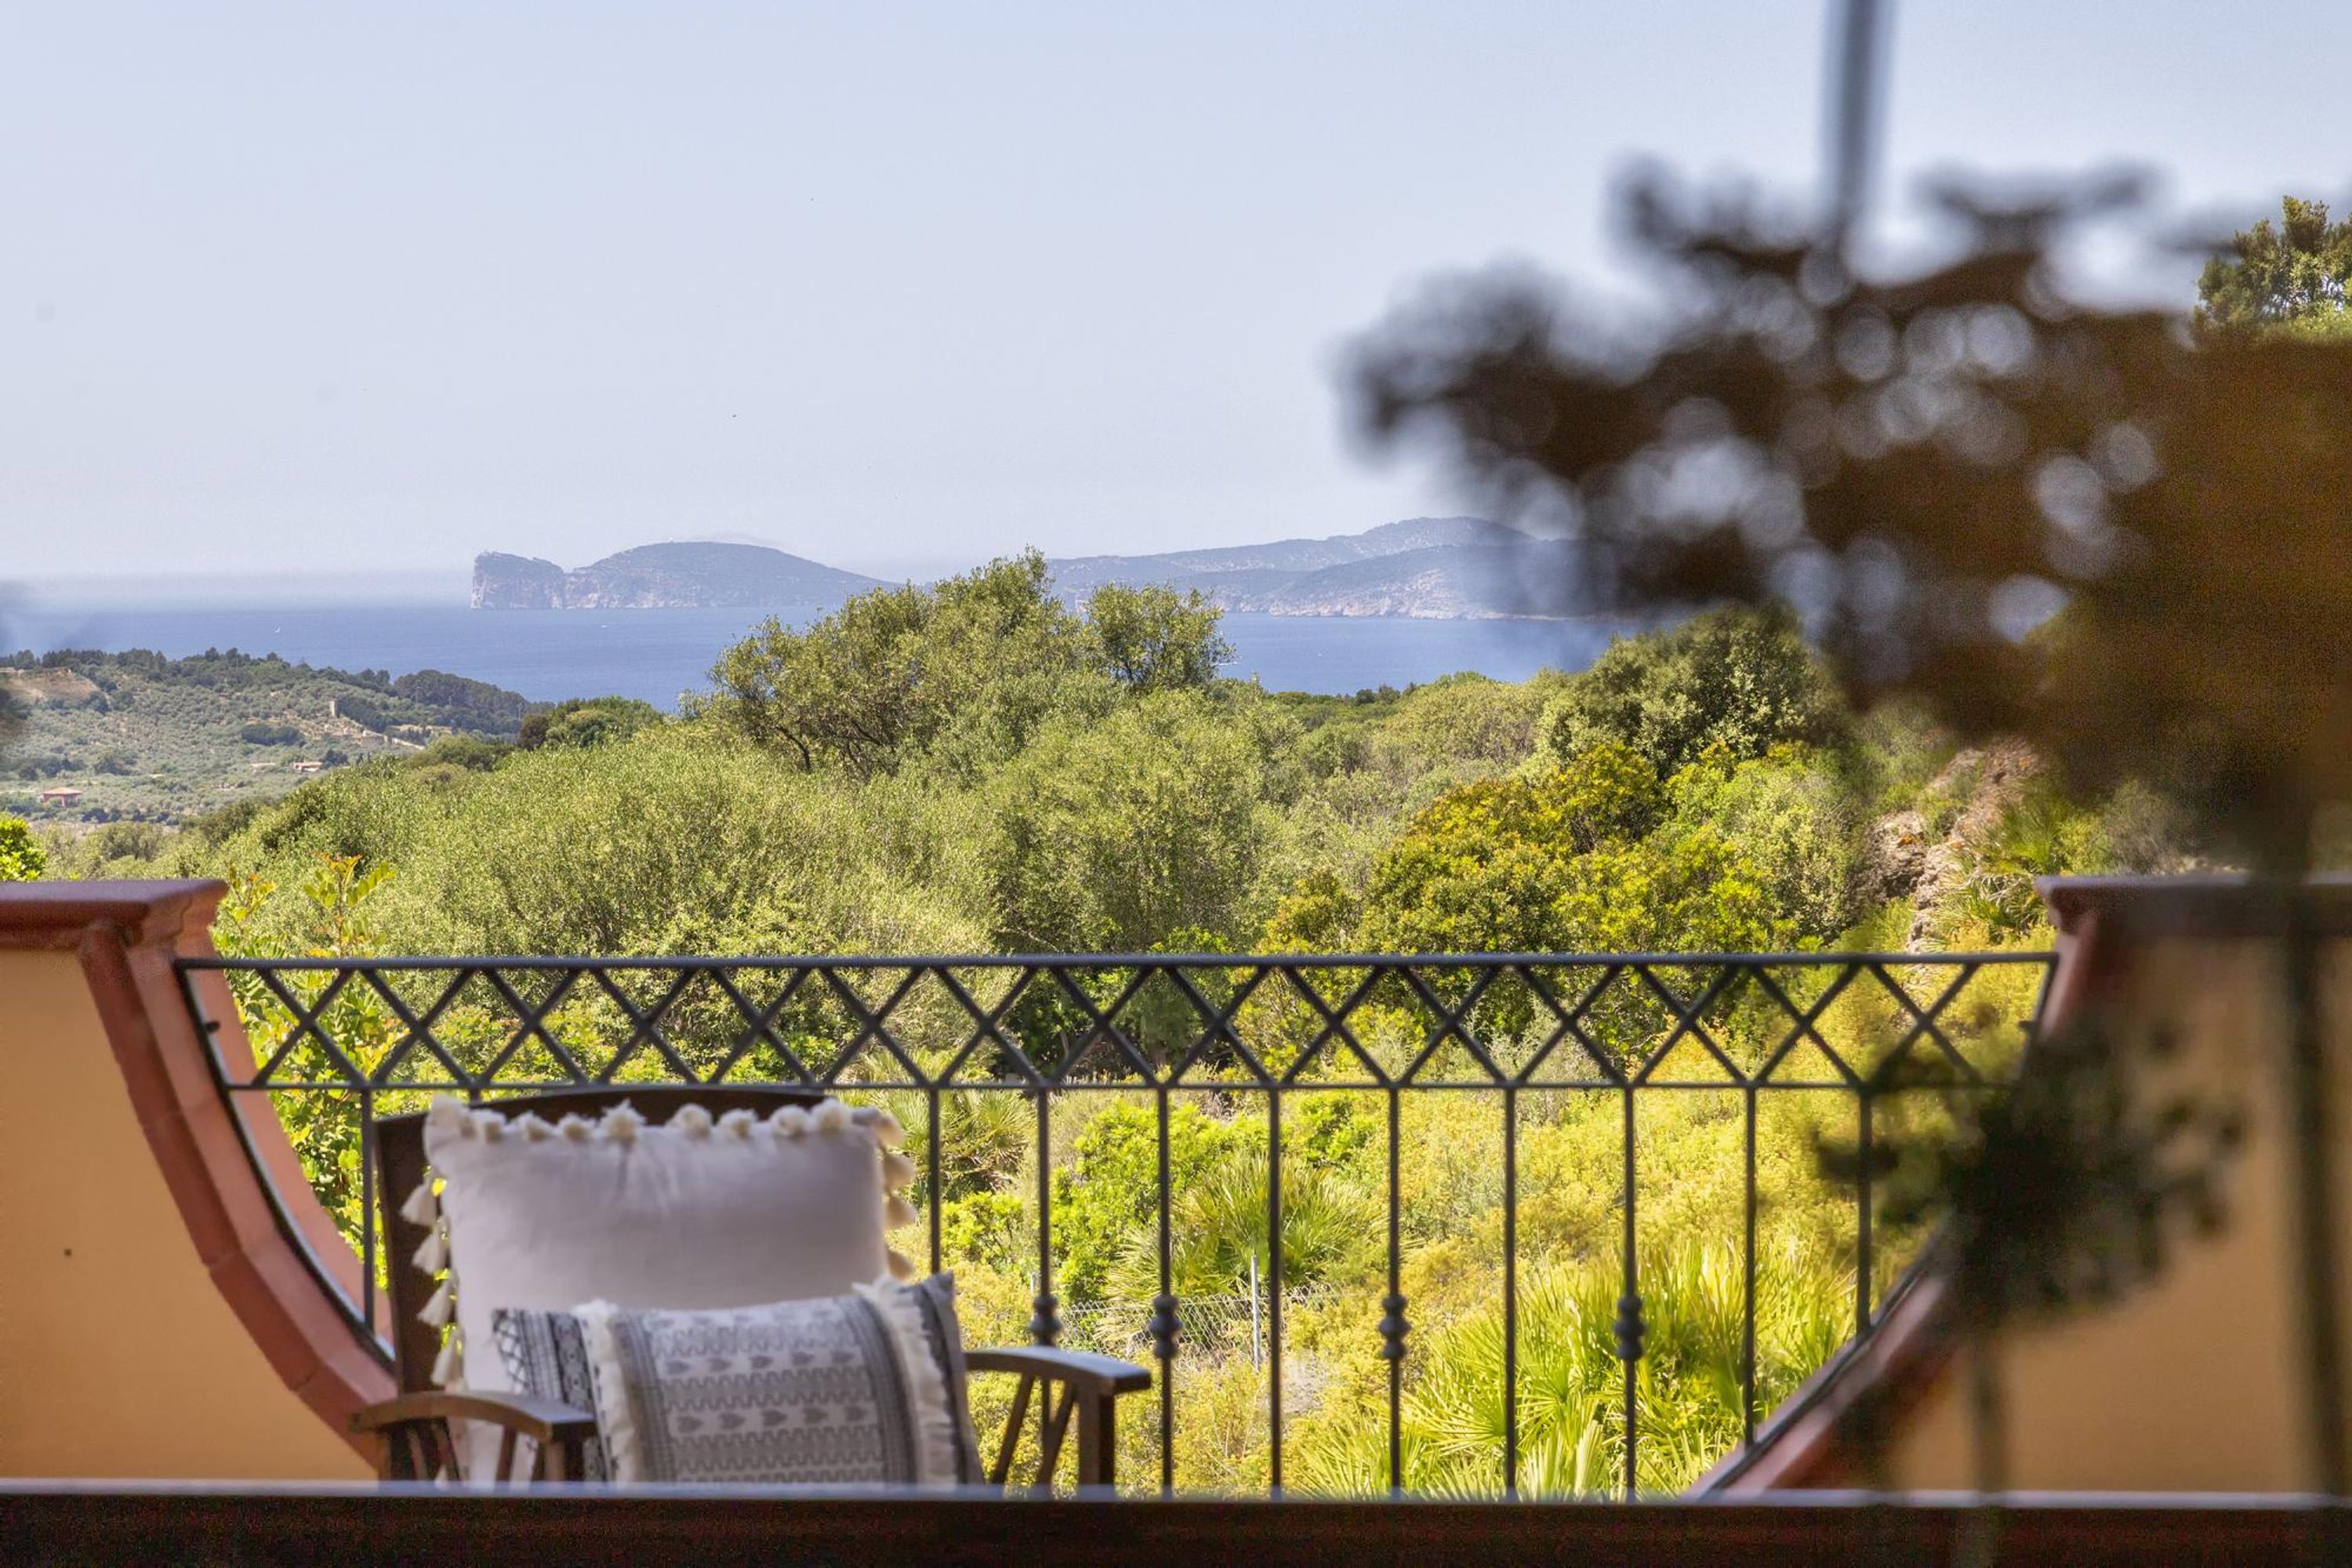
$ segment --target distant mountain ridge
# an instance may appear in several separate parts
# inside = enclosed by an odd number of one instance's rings
[[[1200,592],[1225,610],[1287,616],[1450,618],[1553,617],[1572,614],[1573,564],[1567,546],[1486,519],[1454,517],[1405,520],[1356,533],[1139,555],[1097,555],[1049,561],[1055,591],[1075,605],[1106,584],[1160,584]],[[831,606],[885,583],[766,546],[703,541],[640,546],[569,572],[546,560],[488,552],[476,558],[472,599],[476,609]]]
[[[1290,616],[1398,616],[1440,618],[1553,617],[1571,613],[1572,565],[1566,546],[1483,518],[1454,517],[1400,521],[1358,533],[1135,556],[1089,556],[1050,563],[1056,590],[1075,602],[1106,583],[1156,584],[1199,591],[1226,610]]]

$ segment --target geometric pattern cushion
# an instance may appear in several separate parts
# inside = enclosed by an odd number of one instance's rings
[[[893,1484],[943,1487],[977,1482],[982,1474],[970,1419],[951,1277],[942,1276],[911,1288],[883,1280],[841,1296],[713,1310],[626,1309],[598,1301],[569,1312],[501,1311],[496,1315],[498,1342],[516,1384],[596,1410],[601,1435],[588,1477],[611,1480],[789,1485]],[[583,1372],[592,1398],[581,1398]]]

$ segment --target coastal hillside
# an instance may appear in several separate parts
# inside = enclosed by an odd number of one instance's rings
[[[1049,561],[1055,590],[1073,606],[1104,584],[1163,584],[1201,592],[1222,610],[1289,616],[1452,618],[1546,617],[1570,615],[1573,569],[1564,546],[1481,518],[1455,517],[1400,521],[1357,533],[1141,555],[1097,555]],[[881,582],[765,546],[706,541],[641,546],[570,572],[547,560],[491,552],[476,558],[471,604],[478,609],[747,607],[831,608]]]
[[[1265,572],[1295,577],[1341,565],[1425,550],[1519,542],[1526,537],[1517,531],[1482,519],[1455,517],[1402,521],[1354,533],[1312,538],[1291,538],[1259,543],[1132,555],[1104,554],[1054,561],[1056,585],[1066,594],[1083,594],[1105,583]]]
[[[1154,572],[1147,558],[1135,562],[1117,582],[1168,584],[1180,589],[1196,589],[1224,610],[1299,616],[1397,616],[1424,618],[1559,617],[1574,613],[1574,565],[1566,544],[1519,537],[1511,542],[1464,543],[1429,546],[1299,572],[1258,567],[1237,572]],[[1066,595],[1076,595],[1057,573],[1056,586]]]
[[[305,780],[373,756],[415,753],[452,734],[502,739],[516,736],[527,708],[523,698],[491,684],[430,669],[404,675],[316,668],[230,650],[175,660],[149,651],[20,653],[0,663],[0,697],[23,715],[24,726],[0,768],[0,813],[63,824],[133,818],[169,823],[242,801],[274,799]]]
[[[635,547],[570,572],[544,559],[489,552],[476,556],[471,603],[475,609],[763,608],[817,605],[830,606],[859,592],[884,585],[881,580],[838,569],[765,546],[719,542],[677,542]]]

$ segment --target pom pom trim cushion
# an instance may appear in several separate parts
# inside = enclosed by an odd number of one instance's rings
[[[667,1164],[652,1173],[653,1206],[691,1207],[695,1151],[709,1150],[736,1168],[718,1180],[739,1184],[746,1179],[740,1157],[764,1145],[781,1154],[807,1140],[810,1152],[856,1133],[879,1155],[879,1227],[893,1230],[916,1222],[905,1194],[916,1176],[912,1163],[900,1153],[904,1131],[888,1111],[828,1099],[813,1107],[789,1104],[764,1120],[741,1110],[715,1118],[703,1107],[687,1104],[658,1128],[625,1101],[594,1121],[573,1114],[552,1125],[529,1111],[512,1119],[442,1094],[432,1102],[425,1123],[426,1178],[401,1205],[402,1217],[430,1229],[410,1264],[437,1282],[422,1317],[446,1332],[432,1380],[446,1387],[503,1386],[488,1343],[480,1356],[467,1356],[467,1330],[485,1339],[486,1314],[467,1310],[459,1277],[457,1229],[488,1221],[489,1230],[532,1236],[538,1229],[530,1215],[499,1214],[499,1176],[526,1176],[543,1163],[580,1162],[569,1173],[626,1172],[642,1149],[646,1165]],[[808,1282],[784,1277],[807,1270],[786,1259],[733,1295],[760,1300],[834,1293],[872,1273],[862,1258],[845,1269],[841,1241],[861,1253],[853,1230],[814,1262],[826,1278]],[[502,1305],[555,1306],[543,1291],[517,1291],[511,1271],[494,1260],[482,1285]],[[575,1295],[612,1296],[633,1304],[652,1304],[616,1260],[613,1284],[589,1279]],[[614,1236],[596,1237],[596,1254],[608,1257],[626,1251],[625,1217],[616,1216]],[[885,1247],[880,1259],[896,1280],[910,1279],[915,1270],[904,1255]],[[684,1269],[685,1306],[740,1305],[712,1300],[691,1283],[697,1270]],[[565,1179],[558,1176],[548,1197],[569,1198]],[[454,1176],[464,1189],[452,1200],[446,1184]],[[656,1223],[677,1217],[674,1212],[640,1216]]]

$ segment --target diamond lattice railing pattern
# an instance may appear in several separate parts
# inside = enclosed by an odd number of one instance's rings
[[[877,958],[182,960],[225,975],[258,1070],[221,1079],[225,1094],[270,1096],[320,1195],[361,1251],[366,1289],[347,1309],[370,1343],[383,1335],[371,1126],[444,1091],[478,1100],[582,1085],[722,1083],[804,1086],[890,1105],[910,1130],[929,1262],[1017,1280],[1030,1332],[1052,1342],[1066,1329],[1057,1281],[1080,1276],[1071,1311],[1108,1349],[1147,1350],[1159,1364],[1155,1449],[1127,1468],[1170,1488],[1486,1486],[1501,1492],[1622,1493],[1678,1484],[1737,1443],[1847,1334],[1865,1332],[1917,1234],[1881,1235],[1869,1152],[1893,1121],[1915,1128],[1944,1095],[1998,1088],[2039,1015],[2046,953],[1891,954],[1086,956]],[[1127,1247],[1103,1265],[1085,1161],[1111,1142],[1095,1125],[1104,1105],[1124,1105],[1139,1145]],[[1831,1338],[1817,1310],[1794,1328],[1776,1238],[1801,1220],[1838,1263],[1849,1300]],[[1862,1145],[1861,1184],[1824,1201],[1792,1140],[1835,1136]],[[1430,1350],[1404,1286],[1449,1258],[1447,1321],[1469,1325]],[[1202,1418],[1247,1432],[1204,1458],[1177,1416],[1195,1385]],[[1352,1333],[1381,1363],[1369,1384],[1336,1373],[1329,1347]],[[1195,1171],[1193,1143],[1214,1133],[1234,1150],[1212,1175]],[[1293,1427],[1321,1432],[1312,1465],[1285,1468]],[[1202,1262],[1231,1231],[1248,1266]],[[1720,1180],[1723,1202],[1691,1207],[1698,1175]],[[1583,1361],[1561,1360],[1585,1323],[1600,1337]],[[1715,1403],[1690,1415],[1686,1388],[1713,1380]],[[1349,1408],[1381,1417],[1328,1441]],[[1464,1346],[1486,1346],[1484,1374],[1465,1373]],[[1216,1334],[1186,1334],[1219,1301]],[[1326,1265],[1341,1254],[1364,1265],[1342,1279]]]

